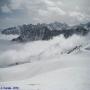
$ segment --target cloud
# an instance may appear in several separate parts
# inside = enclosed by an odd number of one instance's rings
[[[11,10],[5,5],[1,7],[2,11],[3,12],[7,13],[11,13]]]
[[[63,15],[67,14],[65,12],[65,11],[58,7],[49,7],[48,10],[55,13],[56,11],[56,14]]]
[[[75,18],[80,21],[84,20],[85,16],[83,13],[76,11],[71,11],[73,12],[69,12],[69,15],[74,18]]]
[[[70,1],[64,0],[0,0],[0,25],[1,27],[10,26],[11,26],[13,21],[13,25],[16,25],[24,23],[34,23],[43,22],[47,23],[52,21],[56,21],[67,22],[71,24],[72,23],[79,23],[81,21],[85,21],[90,20],[90,7],[89,3],[90,1],[88,0],[68,0]],[[9,19],[11,20],[12,18],[12,21],[10,22],[8,21]],[[10,18],[7,20],[6,21],[6,18]]]
[[[58,54],[59,56],[62,55],[62,51],[65,55],[65,51],[66,51],[70,50],[76,46],[82,45],[87,43],[88,42],[88,38],[86,41],[86,38],[81,36],[74,35],[71,37],[67,39],[65,39],[63,35],[59,35],[61,36],[54,37],[52,40],[46,41],[39,41],[27,43],[21,44],[10,44],[12,45],[10,46],[14,48],[10,48],[9,49],[3,52],[0,52],[0,66],[3,66],[12,65],[18,62],[19,63],[25,63],[30,61],[31,62],[37,61],[40,60],[45,60],[49,59],[49,60],[53,58],[54,56],[54,58],[57,57]]]
[[[51,6],[55,6],[55,3],[53,1],[49,0],[44,0],[44,3],[47,5],[53,7]]]

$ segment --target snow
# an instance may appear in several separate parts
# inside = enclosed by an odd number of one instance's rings
[[[57,37],[52,40],[48,41],[40,41],[31,43],[23,44],[15,46],[15,48],[11,48],[10,50],[7,50],[0,55],[0,58],[2,57],[2,60],[0,59],[0,64],[2,64],[6,66],[6,67],[3,68],[2,66],[0,69],[0,86],[4,86],[6,87],[10,86],[12,87],[14,86],[19,87],[19,90],[90,90],[90,59],[89,61],[90,55],[90,50],[85,48],[90,48],[90,44],[87,42],[89,42],[87,38],[80,37],[78,36],[74,36],[68,39],[65,39],[61,36]],[[80,50],[76,50],[69,54],[65,53],[67,51],[74,48],[75,46],[79,46],[77,45],[81,45],[83,46],[78,49]],[[17,61],[21,64],[9,66],[6,65],[13,64],[13,62],[17,62]],[[5,56],[9,62],[5,63],[6,62],[4,58]],[[24,63],[20,63],[23,61],[24,61]],[[29,62],[25,62],[28,61],[29,59]],[[63,55],[62,53],[63,51]]]
[[[89,75],[90,71],[90,63],[89,56],[87,57],[83,56],[83,53],[80,57],[80,55],[72,55],[68,56],[67,54],[64,58],[62,56],[60,59],[56,59],[50,60],[42,61],[31,63],[15,66],[7,68],[1,69],[0,72],[0,80],[2,81],[1,85],[6,86],[17,86],[21,89],[19,90],[61,90],[89,90],[90,88],[90,79]]]

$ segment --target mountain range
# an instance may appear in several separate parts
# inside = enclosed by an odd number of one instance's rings
[[[13,34],[17,34],[20,36],[11,40],[13,41],[23,42],[30,41],[45,40],[47,40],[51,39],[55,36],[57,36],[63,34],[65,38],[67,38],[75,34],[84,36],[90,32],[90,22],[83,24],[76,25],[74,26],[70,26],[64,23],[56,22],[52,22],[54,23],[46,24],[45,23],[41,24],[39,23],[35,25],[34,24],[30,24],[26,25],[25,24],[20,26],[7,28],[1,31],[3,32],[0,33],[8,35],[12,34],[15,35]]]

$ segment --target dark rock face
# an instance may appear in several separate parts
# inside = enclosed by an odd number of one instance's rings
[[[53,36],[57,36],[57,35],[61,34],[61,32],[62,28],[65,28],[69,26],[65,24],[64,24],[58,23],[58,26],[57,23],[51,23],[53,24],[43,24],[31,25],[33,24],[28,25],[24,25],[20,27],[21,32],[19,37],[15,39],[11,40],[13,41],[17,41],[21,42],[28,41],[44,40],[48,40],[52,38]],[[54,28],[56,27],[57,25],[57,27],[55,31]],[[61,30],[57,30],[58,28],[61,29]],[[59,25],[60,24],[60,27]]]
[[[70,27],[66,24],[63,24],[55,22],[56,23],[47,24],[43,24],[31,25],[33,24],[19,26],[19,28],[15,27],[6,29],[1,32],[4,34],[19,34],[19,37],[12,40],[12,41],[16,41],[23,42],[30,41],[43,40],[47,40],[51,39],[55,36],[57,36],[61,34],[63,34],[65,38],[67,38],[73,35],[74,34],[85,36],[90,30],[90,23],[82,24],[75,26]]]
[[[7,35],[11,34],[15,35],[13,34],[20,34],[20,30],[19,27],[12,27],[5,29],[0,33],[4,34],[8,34]]]
[[[89,31],[90,33],[90,30],[85,29],[84,27],[78,26],[75,28],[73,27],[67,30],[64,30],[63,33],[65,38],[69,38],[67,37],[74,35],[72,34],[80,35],[84,36],[88,34]]]
[[[43,40],[48,40],[52,38],[54,36],[56,36],[60,34],[61,32],[56,30],[50,31],[47,27],[43,26],[44,27],[32,27],[34,28],[29,30],[29,29],[24,30],[26,29],[22,30],[21,35],[17,38],[12,40],[14,41],[18,41],[22,42],[26,41],[30,41]]]
[[[57,22],[53,22],[55,23],[46,24],[42,23],[44,24],[39,24],[39,23],[36,25],[31,24],[25,25],[14,27],[7,28],[2,31],[1,33],[4,34],[9,34],[7,35],[12,34],[19,34],[19,35],[23,33],[24,32],[25,33],[24,29],[25,30],[30,31],[30,30],[34,30],[35,28],[35,31],[38,27],[39,29],[43,27],[47,27],[48,29],[52,31],[53,30],[62,30],[67,28],[69,26],[66,24],[61,23]]]

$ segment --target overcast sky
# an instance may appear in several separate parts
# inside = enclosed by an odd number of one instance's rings
[[[3,28],[11,26],[24,24],[33,23],[47,23],[56,21],[69,23],[70,24],[77,24],[77,23],[90,21],[90,0],[0,0],[0,28]]]

